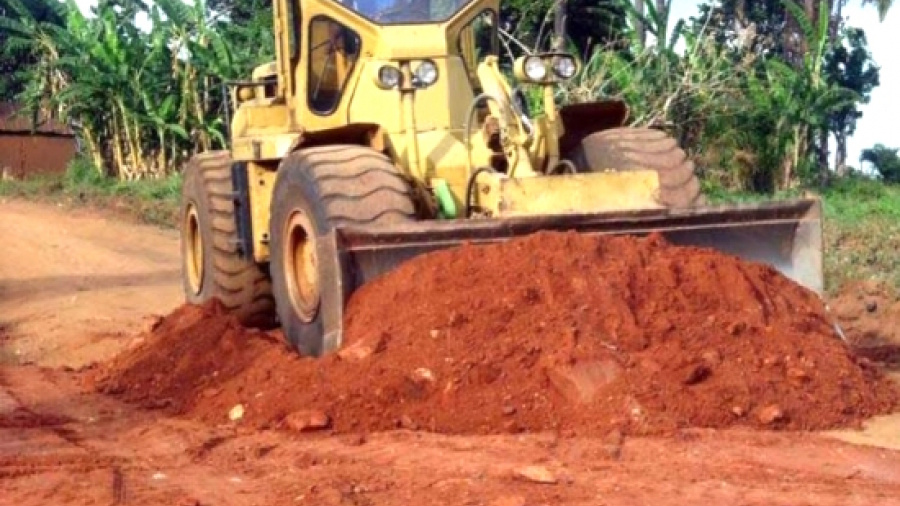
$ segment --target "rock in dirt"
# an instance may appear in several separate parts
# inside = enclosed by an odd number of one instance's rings
[[[414,381],[428,382],[430,383],[435,381],[435,376],[433,372],[427,368],[421,367],[416,369],[413,373],[413,377]]]
[[[495,244],[467,245],[418,256],[355,291],[346,308],[344,352],[317,359],[300,357],[285,344],[280,332],[247,331],[215,301],[203,306],[183,306],[162,320],[139,347],[126,351],[97,371],[97,388],[118,391],[124,400],[171,399],[174,412],[215,424],[250,393],[265,392],[265,397],[243,415],[242,426],[276,426],[286,414],[306,409],[332,414],[331,430],[349,434],[395,429],[404,416],[427,430],[450,434],[485,434],[551,430],[562,434],[603,435],[616,428],[624,434],[666,433],[687,427],[725,427],[738,424],[773,430],[812,430],[856,425],[859,420],[894,410],[900,397],[895,386],[875,367],[862,367],[850,348],[835,337],[832,322],[819,298],[766,265],[751,263],[708,249],[673,246],[655,234],[644,238],[548,232]],[[757,416],[760,407],[776,405],[783,416]],[[514,416],[504,413],[503,406],[516,406]],[[439,329],[441,338],[430,338],[431,329]],[[810,373],[797,378],[794,366]],[[208,388],[219,392],[213,396],[202,395]]]
[[[514,476],[525,481],[542,484],[556,484],[558,480],[557,476],[544,466],[527,466],[514,470]]]
[[[547,376],[553,386],[565,397],[572,402],[587,403],[592,402],[603,387],[610,384],[619,379],[623,371],[622,367],[612,360],[597,360],[599,361],[581,362],[571,366],[558,366],[547,370]]]
[[[388,338],[385,334],[377,334],[376,336],[363,340],[358,341],[344,347],[337,352],[340,358],[347,361],[361,361],[366,359],[379,352],[383,351]]]
[[[228,416],[229,420],[234,421],[238,421],[242,419],[244,415],[245,410],[243,405],[238,404],[229,409]]]
[[[296,411],[286,416],[283,421],[283,425],[291,430],[298,432],[309,432],[326,429],[330,426],[331,421],[329,416],[324,412],[312,410]]]
[[[785,415],[782,409],[777,405],[769,405],[764,407],[759,411],[757,416],[760,422],[761,423],[767,425],[775,423],[784,420]]]

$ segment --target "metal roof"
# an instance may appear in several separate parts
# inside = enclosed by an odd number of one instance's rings
[[[26,114],[21,115],[17,114],[20,108],[15,104],[7,102],[0,102],[0,133],[13,133],[28,134],[35,133],[49,135],[72,136],[74,132],[67,126],[59,123],[53,120],[41,120],[40,117],[37,125],[32,126],[30,117]]]

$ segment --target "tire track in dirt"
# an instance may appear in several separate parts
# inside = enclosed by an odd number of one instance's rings
[[[24,419],[28,426],[10,427],[0,426],[0,488],[7,492],[0,500],[0,504],[46,504],[51,497],[53,504],[178,504],[197,496],[208,498],[212,504],[250,504],[227,499],[236,487],[226,485],[243,482],[238,476],[223,476],[221,469],[198,463],[186,450],[208,439],[213,429],[168,420],[156,414],[131,410],[105,398],[81,393],[79,384],[71,374],[32,367],[3,370],[4,382],[2,397],[16,400],[16,405],[6,409],[0,416],[8,415],[10,411],[31,414]],[[37,485],[51,495],[34,494]]]

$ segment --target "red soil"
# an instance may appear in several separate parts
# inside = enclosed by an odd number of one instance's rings
[[[215,303],[200,307],[184,306],[163,320],[141,345],[124,353],[96,376],[99,389],[214,423],[229,423],[228,412],[239,403],[244,408],[240,423],[256,426],[289,425],[298,429],[325,415],[336,432],[364,432],[402,427],[448,433],[490,433],[555,430],[568,434],[601,434],[616,429],[624,433],[660,433],[683,427],[753,426],[774,429],[823,429],[857,424],[860,420],[895,409],[900,395],[869,361],[856,358],[835,333],[819,298],[767,266],[747,263],[711,250],[671,246],[659,237],[588,237],[575,234],[543,233],[497,245],[465,246],[419,257],[357,291],[349,303],[344,352],[318,360],[298,357],[282,344],[281,335],[243,329]]]
[[[886,284],[869,281],[850,283],[842,288],[839,294],[829,302],[832,313],[854,347],[856,353],[882,365],[888,370],[900,371],[900,292]]]

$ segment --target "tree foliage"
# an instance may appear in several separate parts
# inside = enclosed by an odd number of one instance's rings
[[[695,158],[706,185],[771,192],[804,182],[824,181],[828,174],[828,138],[837,139],[836,166],[844,166],[847,140],[861,115],[858,107],[878,84],[878,69],[871,60],[863,31],[844,25],[840,11],[850,0],[709,0],[688,23],[669,17],[673,0],[568,0],[566,7],[567,47],[584,60],[580,74],[557,90],[560,103],[614,98],[628,103],[631,123],[669,129]],[[223,80],[247,77],[254,66],[273,59],[272,0],[101,0],[89,16],[82,15],[72,0],[0,0],[0,92],[14,94],[33,111],[44,111],[74,126],[96,165],[106,173],[125,178],[153,177],[176,171],[192,153],[225,146]],[[500,28],[505,57],[550,47],[553,39],[555,0],[502,0]],[[858,0],[878,7],[882,16],[892,1]],[[139,29],[138,18],[149,20],[150,29]]]
[[[829,128],[831,119],[842,111],[852,110],[861,97],[838,80],[829,80],[824,69],[830,46],[831,19],[825,1],[814,11],[819,17],[809,18],[803,4],[782,0],[780,11],[773,4],[753,3],[755,10],[748,12],[733,8],[737,2],[721,2],[716,7],[704,6],[699,17],[688,26],[670,22],[666,5],[645,4],[642,13],[629,4],[625,5],[630,17],[625,50],[613,47],[595,53],[586,63],[579,77],[562,91],[562,100],[582,101],[609,98],[624,100],[630,107],[632,123],[662,126],[671,130],[698,160],[707,183],[755,191],[773,191],[806,180],[816,180],[823,172],[816,159],[816,134]],[[790,42],[806,51],[801,55],[783,51],[776,27],[783,27],[789,17],[795,19],[798,34]],[[728,27],[741,25],[736,19],[728,20],[727,16],[742,16],[771,22],[771,33],[742,32]],[[781,13],[769,19],[771,13]]]
[[[209,0],[207,4],[209,10],[214,13],[225,16],[232,24],[245,24],[256,20],[263,15],[271,23],[272,7],[272,0]]]
[[[626,26],[625,12],[619,0],[566,0],[566,30],[568,38],[578,55],[590,55],[597,47],[605,45],[620,38]],[[532,49],[548,49],[553,32],[555,7],[558,0],[504,0],[501,4],[501,25],[504,29],[504,40],[511,53],[518,54],[520,46]]]
[[[14,5],[16,15],[0,17],[0,28],[9,46],[28,55],[31,63],[25,68],[27,84],[18,96],[30,111],[40,110],[72,125],[78,132],[96,166],[105,172],[127,179],[160,176],[176,170],[190,154],[225,145],[223,117],[224,95],[222,81],[246,76],[252,66],[271,56],[272,43],[266,44],[264,30],[247,36],[244,27],[227,26],[225,21],[213,18],[202,0],[156,0],[151,3],[138,0],[101,0],[90,16],[84,16],[72,0],[56,9],[62,19],[60,24],[44,21],[16,0],[6,0]],[[150,31],[142,31],[135,21],[140,14],[150,21]],[[253,43],[240,46],[232,42],[242,35],[254,38]]]
[[[870,162],[885,182],[894,183],[900,183],[900,156],[897,148],[889,148],[881,144],[877,144],[873,147],[862,151],[860,161]]]
[[[37,62],[28,49],[11,41],[8,33],[0,27],[0,100],[8,100],[23,91],[28,80],[28,69]],[[30,0],[24,3],[18,0],[0,0],[0,19],[7,18],[15,19],[23,16],[32,19],[37,23],[57,25],[62,25],[63,12],[56,0]]]
[[[829,114],[827,131],[835,136],[837,147],[834,166],[840,175],[846,174],[847,145],[848,139],[855,131],[857,121],[863,116],[857,105],[868,103],[873,89],[879,85],[879,68],[875,65],[867,48],[864,30],[856,28],[845,28],[839,41],[826,56],[824,70],[827,81],[856,93],[859,100],[849,103]]]

